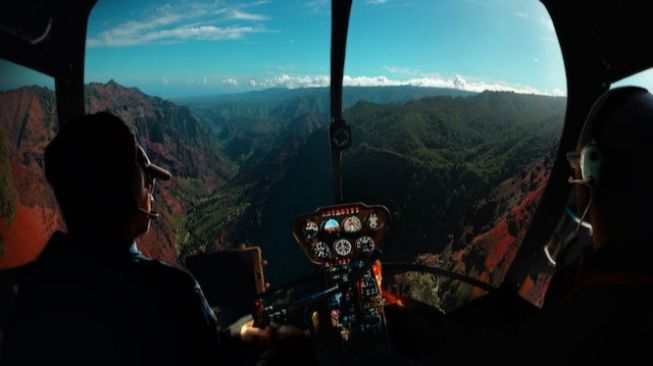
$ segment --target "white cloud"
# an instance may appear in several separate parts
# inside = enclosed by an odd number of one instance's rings
[[[391,78],[385,75],[369,76],[355,76],[345,75],[342,83],[346,86],[408,86],[449,88],[474,92],[491,91],[507,91],[525,94],[558,95],[565,95],[560,89],[556,89],[551,93],[542,91],[531,86],[476,78],[460,75],[448,76],[442,76],[434,74],[423,74],[423,75],[406,79]],[[325,87],[329,86],[330,79],[328,75],[315,75],[293,76],[286,74],[282,74],[271,78],[261,79],[251,78],[245,81],[237,83],[252,87],[263,88],[276,87],[294,89],[298,88]]]
[[[216,78],[208,77],[204,76],[196,79],[194,78],[189,78],[182,81],[179,81],[186,85],[190,85],[204,87],[209,86],[224,85],[226,79],[222,80]]]
[[[330,13],[330,7],[331,5],[329,0],[310,0],[312,1],[305,2],[304,7],[313,13],[322,13],[320,14]]]
[[[223,0],[205,3],[186,2],[174,5],[168,4],[149,10],[149,15],[142,20],[124,22],[89,37],[86,44],[90,47],[107,47],[140,45],[153,43],[162,44],[169,44],[193,40],[202,40],[215,41],[240,39],[249,34],[265,32],[265,28],[260,22],[268,19],[266,16],[250,12],[243,9],[260,5],[265,2],[236,5],[227,5]],[[251,23],[247,25],[240,24],[218,25],[218,23],[227,21],[232,23],[238,21]]]
[[[540,61],[540,59],[538,58],[534,58],[536,57],[532,58],[532,61],[536,63],[539,63]]]
[[[553,89],[553,90],[550,94],[553,96],[566,96],[566,92],[564,91],[560,88],[557,87]]]
[[[366,4],[374,5],[378,5],[387,3],[387,0],[366,0]]]
[[[246,26],[223,27],[209,26],[197,26],[193,27],[180,27],[171,29],[159,30],[142,33],[137,36],[131,37],[122,37],[108,36],[101,39],[88,39],[88,47],[94,47],[129,46],[140,45],[152,43],[163,43],[167,44],[189,40],[207,40],[211,41],[228,40],[235,40],[243,38],[246,34],[263,32],[263,29]]]
[[[530,17],[528,13],[522,12],[516,11],[518,12],[514,12],[514,16],[525,19]]]
[[[457,89],[475,92],[480,92],[488,90],[493,91],[507,91],[525,94],[547,94],[539,90],[530,86],[524,85],[507,83],[499,81],[488,81],[480,79],[470,78],[459,75],[456,75],[453,80],[453,87]]]
[[[162,78],[161,83],[163,84],[161,85],[167,86],[169,84],[169,80],[166,78]]]
[[[229,19],[241,20],[260,21],[266,20],[268,19],[265,15],[251,13],[239,10],[240,9],[234,9],[230,12],[229,17]]]
[[[236,79],[232,78],[226,78],[226,79],[221,80],[222,84],[233,87],[237,87],[239,83],[238,82]]]
[[[305,76],[290,76],[285,74],[274,77],[256,81],[255,85],[259,87],[282,87],[291,89],[317,87],[324,87],[329,85],[330,77],[325,75]]]
[[[397,86],[402,85],[402,81],[390,79],[385,76],[361,76],[353,77],[346,74],[343,78],[343,85],[348,86]]]

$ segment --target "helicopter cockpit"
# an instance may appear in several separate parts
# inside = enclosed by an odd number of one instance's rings
[[[196,78],[188,69],[179,73],[179,88],[221,86],[223,95],[153,97],[115,82],[86,84],[90,60],[106,67],[110,58],[133,78],[129,64],[141,57],[151,61],[159,56],[165,67],[142,71],[153,94],[162,95],[174,81],[158,74],[155,87],[150,80],[157,70],[179,68],[153,48],[123,58],[107,49],[145,45],[178,47],[178,55],[195,50],[186,41],[210,42],[239,39],[244,34],[278,34],[281,23],[261,24],[273,17],[249,11],[262,5],[281,20],[286,4],[185,3],[184,12],[175,13],[171,4],[145,8],[153,15],[141,23],[121,17],[114,29],[109,16],[87,27],[99,4],[92,0],[76,4],[29,0],[11,6],[0,18],[0,72],[19,74],[16,64],[48,75],[54,88],[10,90],[0,82],[0,182],[8,182],[0,200],[0,254],[0,305],[10,304],[27,257],[18,255],[22,236],[30,229],[45,238],[61,225],[52,194],[41,201],[30,198],[44,181],[34,173],[43,163],[35,149],[42,147],[70,117],[104,109],[126,119],[154,161],[178,175],[179,181],[162,184],[156,204],[163,217],[141,244],[148,255],[184,265],[194,275],[225,328],[244,316],[259,328],[289,326],[313,345],[308,361],[323,365],[386,363],[430,364],[455,359],[466,349],[485,350],[518,344],[519,336],[535,330],[549,283],[556,272],[591,246],[592,230],[583,213],[577,211],[566,152],[574,151],[585,118],[596,99],[619,80],[653,66],[653,50],[640,47],[648,41],[647,16],[650,6],[636,2],[587,4],[542,0],[525,11],[514,4],[486,4],[488,21],[497,27],[476,39],[480,45],[492,39],[539,41],[558,53],[528,57],[544,76],[523,79],[541,83],[539,88],[499,80],[513,75],[500,70],[513,64],[515,76],[535,73],[507,58],[523,56],[517,52],[485,60],[497,78],[482,80],[399,66],[381,64],[426,44],[412,39],[393,40],[387,48],[406,46],[392,55],[370,50],[393,37],[390,29],[381,30],[374,44],[373,29],[361,18],[383,6],[390,7],[380,20],[414,5],[419,9],[396,21],[401,28],[418,22],[418,15],[436,16],[444,28],[457,30],[481,19],[483,11],[457,25],[446,12],[467,12],[469,4],[431,4],[385,1],[314,1],[302,8],[306,14],[321,13],[309,22],[329,30],[330,44],[319,39],[309,44],[330,69],[321,77],[279,75],[274,78],[237,77],[227,73],[214,80]],[[375,67],[405,78],[351,76],[365,59],[384,58]],[[243,64],[244,73],[253,72],[252,54],[228,46],[219,51]],[[429,41],[450,52],[466,52],[448,42],[473,41],[473,37],[449,40],[446,29]],[[289,28],[303,41],[314,36],[304,18]],[[469,72],[477,69],[470,60],[451,54],[451,63]],[[274,48],[287,51],[296,41],[274,39]],[[504,12],[509,20],[497,26],[496,13]],[[204,42],[198,55],[214,55]],[[207,14],[218,19],[212,24],[199,21]],[[489,356],[479,351],[468,359],[479,360]],[[414,38],[422,40],[419,33],[433,28],[415,28]],[[261,39],[244,42],[248,47],[260,46]],[[213,70],[198,58],[197,69]],[[245,355],[233,364],[252,364]],[[425,47],[424,58],[437,54]],[[110,11],[127,12],[121,4]],[[530,44],[524,52],[539,51]],[[279,62],[272,51],[265,56]]]

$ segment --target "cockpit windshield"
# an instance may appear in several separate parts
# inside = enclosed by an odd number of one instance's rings
[[[175,178],[162,184],[154,205],[162,217],[138,243],[145,254],[181,264],[187,256],[246,245],[259,245],[268,263],[264,274],[274,287],[313,272],[315,258],[367,251],[377,238],[368,233],[329,245],[314,245],[316,251],[308,256],[292,237],[291,227],[295,218],[333,204],[329,139],[329,61],[331,6],[330,1],[98,1],[89,18],[85,67],[85,101],[87,113],[107,110],[127,121],[153,162],[170,170]],[[560,50],[549,14],[539,1],[354,0],[350,21],[343,91],[343,117],[351,128],[352,148],[342,155],[343,201],[385,206],[390,222],[383,244],[383,262],[437,267],[498,287],[518,250],[544,190],[556,152],[566,110],[566,83]],[[383,288],[451,311],[485,291],[445,276],[389,267],[384,271]],[[304,235],[350,234],[371,229],[368,216],[344,215],[303,224]],[[23,171],[41,157],[43,146],[36,144],[32,152],[14,148],[10,142],[12,175]],[[531,278],[522,294],[536,303],[546,278]],[[3,86],[0,102],[34,86]],[[46,189],[42,186],[14,185],[20,205],[26,193]],[[42,103],[54,94],[51,87],[38,89],[33,103]],[[57,126],[45,120],[39,126],[53,134]],[[25,136],[39,132],[36,128],[24,130]]]

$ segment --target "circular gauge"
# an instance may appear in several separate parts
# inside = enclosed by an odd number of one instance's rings
[[[338,239],[334,244],[334,250],[338,255],[343,257],[349,255],[352,251],[352,246],[350,242],[348,240],[344,239]]]
[[[373,251],[375,247],[375,244],[373,239],[369,236],[363,236],[359,238],[358,238],[355,243],[356,244],[356,248],[362,252],[363,253],[369,253]]]
[[[316,222],[309,220],[307,220],[304,226],[303,231],[304,237],[307,239],[312,239],[316,237],[319,230],[319,228]]]
[[[362,229],[362,224],[360,219],[356,216],[351,216],[346,218],[343,222],[343,228],[345,232],[349,233],[353,233],[357,232]]]
[[[326,259],[330,257],[330,250],[328,246],[323,242],[319,241],[321,242],[316,242],[312,244],[313,253],[314,253],[317,258],[322,259]]]
[[[330,218],[324,224],[324,229],[326,232],[331,234],[340,232],[340,225],[338,221],[336,219]]]
[[[380,228],[381,227],[381,223],[376,214],[377,213],[371,213],[367,219],[367,227],[372,230],[376,230]]]

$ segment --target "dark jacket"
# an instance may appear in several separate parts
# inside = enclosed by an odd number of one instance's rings
[[[97,243],[80,243],[63,233],[55,233],[38,259],[25,274],[20,283],[16,300],[12,306],[6,328],[0,361],[1,365],[158,365],[212,365],[221,363],[221,353],[215,317],[193,276],[183,269],[144,257],[133,244],[131,250],[109,255],[87,249]]]
[[[650,356],[650,346],[653,342],[653,271],[650,264],[650,256],[627,251],[605,248],[586,255],[582,259],[563,269],[555,275],[549,288],[539,326],[533,329],[540,331],[540,342],[533,342],[540,351],[545,349],[550,362],[566,364],[597,364],[601,363],[632,364],[647,363]]]

